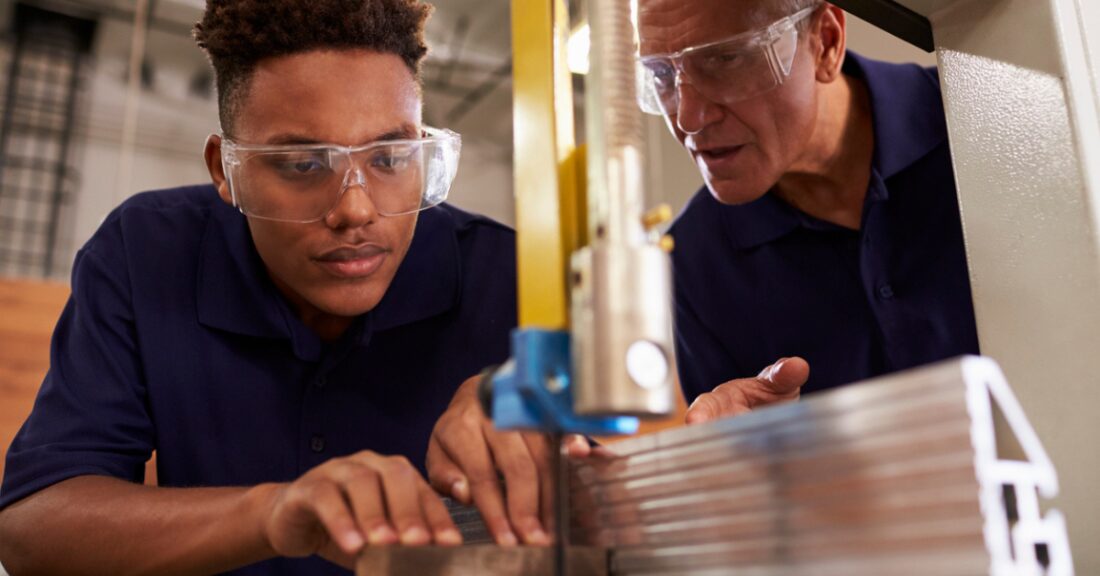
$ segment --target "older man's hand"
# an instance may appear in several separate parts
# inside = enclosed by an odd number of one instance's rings
[[[807,382],[810,368],[804,359],[797,357],[781,359],[763,370],[756,377],[732,380],[720,385],[710,392],[698,396],[688,409],[685,418],[687,424],[698,424],[724,417],[737,415],[762,407],[777,403],[799,399],[801,387]]]

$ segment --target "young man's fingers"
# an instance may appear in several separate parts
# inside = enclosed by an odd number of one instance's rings
[[[414,467],[401,457],[391,457],[376,465],[381,481],[388,516],[397,533],[402,546],[430,544],[431,536],[425,524],[421,508],[419,486],[422,481]]]
[[[522,435],[516,432],[510,433],[492,433],[487,436],[493,459],[504,476],[506,491],[507,507],[511,524],[527,544],[544,545],[549,543],[549,538],[542,526],[538,515],[540,506],[539,493],[540,477],[538,467],[533,458]]]
[[[528,450],[535,462],[539,477],[538,490],[538,512],[541,523],[541,527],[547,537],[545,543],[551,543],[555,529],[555,503],[557,496],[557,479],[554,473],[554,465],[552,460],[556,452],[562,450],[560,446],[553,445],[548,437],[544,434],[528,432],[522,435]]]
[[[456,546],[462,544],[462,538],[453,521],[446,507],[435,492],[425,483],[420,482],[419,487],[420,501],[424,517],[432,534],[435,543],[444,546]]]
[[[308,504],[330,537],[345,554],[356,554],[363,546],[365,541],[356,524],[343,493],[336,483],[328,480],[318,480],[311,490]]]
[[[491,478],[471,476],[470,481],[471,498],[481,514],[484,522],[498,545],[505,546],[514,546],[519,543],[513,532],[505,510],[504,500],[499,483],[495,477],[495,472]]]
[[[441,445],[433,438],[429,445],[426,460],[426,465],[430,484],[437,492],[449,496],[463,504],[469,505],[471,501],[470,496],[469,481],[461,469],[447,454]]]
[[[476,433],[456,434],[449,436],[450,440],[438,444],[449,459],[461,469],[468,483],[469,499],[476,505],[487,527],[498,545],[511,546],[518,543],[507,517],[505,510],[504,499],[497,476],[497,472],[483,431],[479,428]]]
[[[360,466],[345,480],[344,491],[351,505],[358,527],[365,536],[370,546],[383,546],[397,543],[398,538],[387,518],[382,485],[378,474],[368,466]]]
[[[592,453],[592,447],[588,440],[584,435],[572,434],[565,437],[563,442],[567,456],[571,458],[586,458]]]

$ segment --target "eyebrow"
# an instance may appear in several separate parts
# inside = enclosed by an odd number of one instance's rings
[[[418,137],[419,133],[414,125],[406,123],[400,126],[368,140],[351,146],[359,146],[376,142],[410,139],[414,139]],[[282,133],[267,140],[266,145],[299,145],[332,144],[332,143],[318,140],[305,135],[293,133]]]

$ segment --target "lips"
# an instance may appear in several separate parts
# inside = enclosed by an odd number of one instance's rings
[[[373,274],[381,265],[389,254],[389,250],[374,244],[368,244],[363,246],[353,247],[342,247],[328,251],[313,259],[323,269],[335,276],[343,278],[362,278]]]
[[[738,146],[712,147],[704,149],[696,150],[696,154],[705,160],[709,161],[714,160],[720,160],[731,157],[735,155],[744,148],[744,145],[736,145]]]

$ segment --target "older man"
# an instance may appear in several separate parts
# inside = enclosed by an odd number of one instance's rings
[[[817,0],[639,0],[641,103],[646,111],[664,116],[673,133],[691,154],[706,182],[673,225],[678,365],[686,397],[693,402],[686,417],[689,423],[704,422],[865,378],[977,350],[977,341],[948,143],[937,78],[933,71],[872,61],[846,51],[845,14],[837,7]],[[479,505],[498,539],[511,527],[523,533],[541,535],[539,498],[547,493],[545,445],[536,435],[495,432],[477,407],[473,380],[462,387],[433,434],[428,453],[429,478],[437,489]],[[509,487],[505,505],[494,468],[500,468]],[[585,446],[572,442],[571,453],[586,454]]]
[[[935,70],[876,62],[846,51],[845,12],[819,0],[639,0],[640,68],[645,80],[640,99],[644,110],[664,116],[674,135],[691,154],[707,185],[694,196],[673,226],[678,360],[682,385],[691,404],[687,421],[698,422],[798,396],[799,390],[811,392],[978,350],[964,247],[939,86]]]

